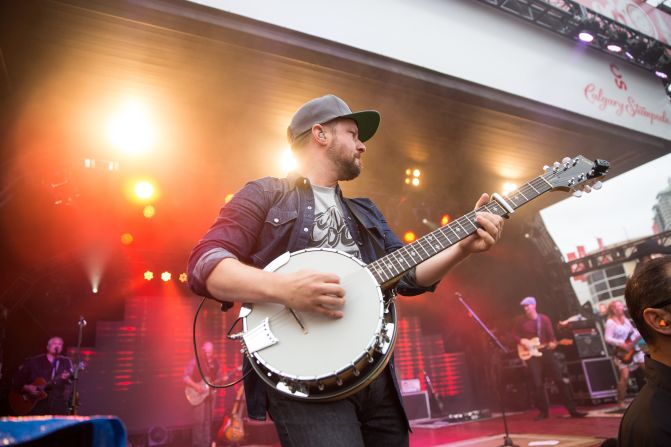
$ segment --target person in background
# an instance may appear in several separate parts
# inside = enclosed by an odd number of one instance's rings
[[[549,418],[549,404],[544,385],[544,379],[546,375],[552,379],[559,390],[562,399],[571,417],[576,418],[584,417],[588,414],[577,410],[561,374],[559,365],[554,355],[554,350],[558,345],[550,318],[546,315],[537,312],[535,297],[530,296],[523,299],[520,303],[525,313],[517,317],[513,326],[513,337],[520,347],[522,352],[538,352],[542,355],[531,355],[524,361],[531,378],[535,400],[536,407],[539,411],[536,421]]]
[[[612,347],[613,354],[613,360],[617,367],[619,372],[618,389],[618,403],[621,408],[625,408],[624,400],[626,395],[630,373],[635,376],[639,389],[643,386],[644,382],[643,373],[644,353],[640,346],[640,334],[626,316],[624,309],[624,302],[617,300],[610,302],[608,306],[608,319],[606,320],[604,338],[606,342]]]
[[[197,365],[195,356],[189,362],[184,370],[183,380],[187,388],[186,392],[187,398],[192,406],[192,447],[210,447],[212,443],[212,419],[215,402],[216,390],[208,386],[203,379]],[[200,365],[203,373],[209,383],[216,384],[220,379],[220,371],[219,362],[214,353],[214,344],[210,341],[205,341],[201,347]]]
[[[628,309],[636,327],[647,344],[649,354],[645,359],[645,367],[646,383],[625,412],[620,424],[618,441],[620,447],[654,447],[671,446],[671,257],[666,256],[647,261],[638,268],[628,282],[625,291],[625,297]]]
[[[29,415],[63,415],[68,414],[68,398],[71,387],[70,382],[73,370],[72,362],[68,357],[61,355],[65,341],[59,336],[49,338],[46,348],[46,353],[29,358],[22,364],[14,378],[12,387],[13,395],[21,397],[18,401],[18,405],[14,405],[10,395],[10,403],[14,408],[27,403],[31,408],[26,407]],[[12,409],[19,414],[25,412],[16,408]]]

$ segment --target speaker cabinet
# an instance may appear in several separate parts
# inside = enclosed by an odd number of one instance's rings
[[[420,392],[406,393],[402,394],[403,405],[409,420],[415,421],[431,419],[431,413],[427,391],[418,391]]]
[[[567,365],[571,390],[575,399],[582,403],[598,404],[599,403],[616,399],[617,395],[617,376],[610,356],[601,358],[583,359],[579,361],[568,362]]]

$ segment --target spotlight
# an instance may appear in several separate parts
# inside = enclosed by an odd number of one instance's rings
[[[132,244],[134,240],[133,234],[125,232],[127,233],[123,233],[120,238],[122,244],[126,246],[128,246]]]
[[[626,46],[627,42],[627,33],[623,30],[612,27],[607,31],[606,36],[607,36],[605,44],[608,51],[615,53],[621,53]]]
[[[143,208],[143,214],[145,218],[149,219],[155,216],[156,212],[156,210],[154,206],[152,205],[148,205]]]
[[[581,41],[585,43],[591,43],[596,38],[598,34],[601,30],[600,24],[593,18],[585,18],[580,21],[580,23],[576,29],[575,32],[576,37]]]
[[[147,181],[139,181],[135,186],[134,191],[137,198],[144,201],[150,200],[154,195],[155,190],[154,186],[151,182]]]
[[[161,275],[161,279],[165,282],[167,282],[171,280],[172,276],[170,272],[164,271]]]
[[[92,293],[97,294],[98,292],[98,288],[94,286],[93,288],[92,286]]]
[[[655,71],[655,75],[664,80],[668,80],[671,76],[671,59],[668,55],[663,55],[659,60],[657,64],[654,69]]]
[[[414,232],[412,231],[407,231],[406,233],[405,231],[403,238],[406,243],[410,243],[416,240],[416,236]]]
[[[181,283],[186,283],[188,278],[188,277],[186,273],[181,273],[178,278]]]
[[[152,271],[147,270],[147,271],[144,272],[143,276],[145,280],[150,281],[154,278],[154,275]]]
[[[224,203],[226,204],[230,202],[234,196],[234,194],[232,193],[230,193],[226,195],[224,199]]]
[[[444,226],[448,224],[451,220],[450,215],[448,214],[444,214],[441,218],[441,226]]]
[[[416,187],[419,186],[421,173],[420,169],[414,168],[409,168],[405,170],[406,179],[405,177],[405,184],[411,185]]]

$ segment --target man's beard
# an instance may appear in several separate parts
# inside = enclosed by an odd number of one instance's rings
[[[330,159],[336,167],[338,176],[338,180],[349,181],[347,180],[352,180],[359,176],[361,169],[361,159],[359,159],[359,163],[357,165],[355,155],[348,159],[338,152],[336,148],[336,142],[332,142],[330,146],[327,148],[327,152]]]

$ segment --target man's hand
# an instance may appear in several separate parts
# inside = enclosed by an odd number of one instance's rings
[[[474,234],[462,240],[459,244],[466,253],[474,253],[489,250],[501,237],[503,225],[503,217],[487,212],[479,212],[476,217],[476,221],[480,226]],[[477,209],[489,202],[489,195],[485,193],[481,195],[474,208]]]
[[[550,341],[547,345],[547,349],[552,350],[554,350],[558,345],[559,344],[555,341]]]
[[[333,318],[341,318],[343,314],[342,309],[345,302],[344,296],[346,291],[340,285],[340,280],[337,275],[309,270],[302,270],[284,275],[283,288],[278,293],[282,299],[283,304],[292,309],[297,310],[318,313]]]
[[[24,385],[23,390],[30,395],[35,397],[39,395],[40,393],[39,388],[38,390],[37,386],[30,384],[26,384],[28,385]]]

